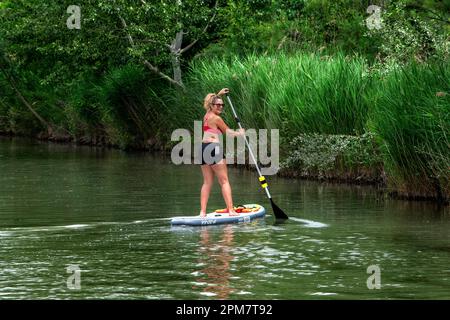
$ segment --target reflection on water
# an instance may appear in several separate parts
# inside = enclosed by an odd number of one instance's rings
[[[202,291],[205,296],[214,296],[220,299],[227,299],[233,290],[230,286],[230,278],[232,275],[230,269],[230,265],[233,259],[231,252],[231,249],[233,245],[233,230],[231,225],[224,226],[224,228],[220,239],[213,239],[208,228],[209,227],[202,227],[200,234],[200,245],[199,250],[200,256],[199,263],[202,267],[199,271],[200,276],[197,281],[202,284],[206,285]],[[197,289],[194,285],[193,290]]]

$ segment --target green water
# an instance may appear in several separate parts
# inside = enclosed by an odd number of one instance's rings
[[[168,158],[143,154],[127,154],[119,151],[59,145],[2,138],[0,144],[0,299],[238,299],[450,299],[450,212],[431,204],[384,199],[375,188],[325,184],[269,177],[275,201],[292,219],[283,224],[275,224],[272,215],[249,224],[205,227],[170,227],[168,217],[198,214],[199,193],[202,181],[199,166],[173,166]],[[235,203],[259,203],[271,210],[253,172],[229,168]],[[378,264],[380,271],[380,289],[367,289],[367,267]],[[80,273],[80,287],[73,288],[74,282],[68,281],[67,266],[78,266]],[[222,208],[223,204],[219,188],[215,185],[208,209]]]

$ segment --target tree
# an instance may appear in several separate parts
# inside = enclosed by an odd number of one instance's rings
[[[217,0],[212,6],[212,2],[203,0],[161,0],[156,3],[140,0],[138,5],[129,5],[129,0],[117,0],[111,3],[107,1],[101,3],[104,9],[117,15],[130,46],[128,51],[151,71],[174,85],[183,87],[181,65],[182,56],[195,45],[206,32],[210,24],[214,21],[218,4]],[[166,65],[171,65],[173,73],[172,77],[166,74],[163,69]],[[187,34],[189,40],[187,46],[183,43]]]
[[[48,133],[51,134],[53,130],[52,125],[48,122],[36,111],[28,100],[24,96],[19,88],[14,72],[14,68],[9,59],[6,55],[0,43],[0,69],[1,79],[7,83],[13,91],[18,99],[33,115],[43,126],[47,128]]]

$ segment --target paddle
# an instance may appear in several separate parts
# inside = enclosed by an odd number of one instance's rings
[[[248,149],[251,157],[256,167],[257,171],[259,175],[259,180],[263,189],[264,189],[271,203],[272,208],[276,219],[288,219],[288,217],[274,202],[269,191],[268,183],[267,182],[265,178],[262,174],[252,151],[250,145],[246,136],[244,136],[245,142]],[[235,119],[240,129],[244,129],[243,128],[234,108],[230,98],[228,95],[226,95],[228,102],[230,105]]]

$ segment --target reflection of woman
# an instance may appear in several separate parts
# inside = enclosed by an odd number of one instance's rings
[[[218,244],[216,244],[210,240],[209,231],[206,227],[201,232],[201,245],[202,261],[206,266],[201,271],[205,276],[205,278],[198,279],[207,284],[203,291],[206,293],[213,293],[220,299],[227,299],[233,290],[229,285],[229,280],[231,276],[230,269],[230,263],[234,258],[229,252],[233,243],[233,231],[231,226],[229,225],[224,227],[222,239]]]
[[[217,95],[212,93],[208,94],[204,100],[204,108],[207,110],[203,120],[203,129],[204,135],[202,143],[201,155],[202,163],[201,167],[204,179],[201,191],[201,207],[200,214],[202,217],[206,216],[207,203],[214,179],[214,175],[217,176],[219,184],[221,185],[222,193],[229,215],[239,215],[234,210],[233,205],[231,189],[228,178],[226,162],[224,158],[224,153],[219,138],[224,133],[231,136],[240,136],[245,134],[244,130],[235,131],[230,129],[225,123],[220,116],[223,110],[224,104],[221,96],[229,92],[228,88],[223,88]]]

